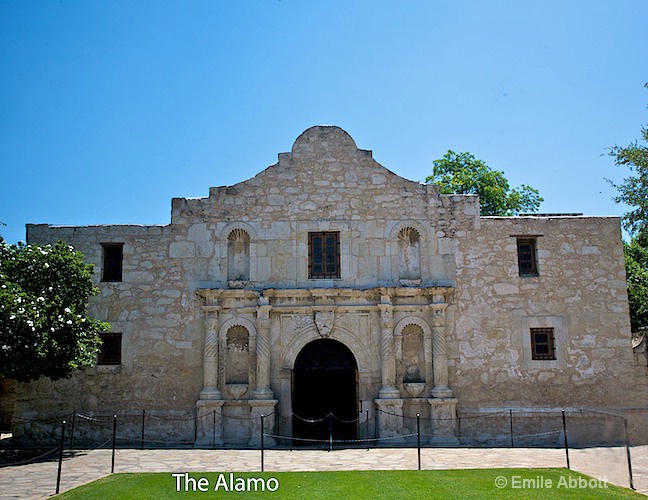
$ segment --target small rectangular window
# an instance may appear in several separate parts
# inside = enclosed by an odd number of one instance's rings
[[[538,276],[538,272],[536,250],[536,238],[522,238],[518,237],[517,241],[518,263],[520,276]]]
[[[100,333],[99,335],[103,343],[99,354],[98,361],[99,365],[121,365],[121,351],[122,333]]]
[[[555,360],[554,328],[531,328],[531,337],[532,359],[535,360]]]
[[[309,279],[340,278],[340,249],[339,232],[314,232],[309,234],[308,248],[309,250]]]
[[[123,244],[102,244],[103,252],[103,260],[102,281],[107,282],[121,282],[122,280]]]

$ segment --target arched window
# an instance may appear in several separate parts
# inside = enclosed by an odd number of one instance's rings
[[[244,326],[236,325],[228,329],[226,337],[227,356],[226,363],[226,384],[247,384],[249,380],[249,371],[250,367],[249,354],[249,332]]]
[[[229,281],[248,281],[250,276],[250,238],[247,232],[242,229],[237,228],[230,232],[228,238],[228,266],[227,275]]]
[[[417,280],[421,278],[420,263],[420,236],[418,231],[411,227],[404,227],[398,234],[399,271],[399,279],[404,280]]]

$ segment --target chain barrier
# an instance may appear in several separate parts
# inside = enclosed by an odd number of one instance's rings
[[[56,446],[56,447],[39,456],[30,458],[23,461],[16,462],[12,463],[0,463],[0,468],[16,466],[24,465],[35,462],[55,452],[55,451],[59,451],[60,446]]]
[[[457,411],[457,417],[440,418],[436,418],[420,416],[420,421],[451,421],[460,419],[463,420],[474,418],[485,418],[493,416],[509,416],[509,411],[503,411],[499,412],[493,412],[478,414],[479,413],[474,413],[461,414]],[[417,417],[410,416],[388,412],[377,407],[377,411],[384,414],[397,417],[416,421]]]
[[[324,417],[319,419],[307,419],[298,415],[292,412],[292,416],[297,418],[299,420],[308,423],[312,424],[319,423],[323,422],[329,419],[329,417],[330,413]]]
[[[399,441],[398,445],[412,446],[412,438],[416,438],[421,469],[421,438],[451,445],[457,445],[455,434],[464,442],[474,442],[478,447],[487,443],[491,446],[522,445],[521,441],[534,446],[541,442],[555,447],[561,440],[564,444],[567,467],[570,468],[569,448],[576,443],[591,442],[590,446],[596,446],[596,442],[607,442],[611,439],[625,447],[629,482],[633,488],[631,455],[627,416],[588,408],[577,409],[533,408],[504,411],[497,408],[462,413],[448,417],[415,417],[386,411],[374,406],[373,418],[381,414],[401,419],[403,434],[369,438],[369,409],[353,420],[341,419],[332,412],[319,419],[310,419],[291,413],[270,425],[277,430],[291,418],[310,424],[329,423],[329,436],[318,438],[300,437],[285,435],[280,432],[264,432],[262,424],[260,432],[249,429],[252,434],[261,437],[261,448],[263,457],[263,439],[267,437],[292,444],[297,442],[328,446],[330,452],[335,445],[368,445]],[[198,423],[213,417],[213,428],[205,430],[212,433],[212,449],[216,435],[216,414],[222,419],[218,425],[222,427],[224,418],[264,423],[264,418],[277,414],[277,409],[266,415],[235,416],[226,415],[221,411],[207,409],[195,415],[161,415],[140,410],[132,410],[121,414],[120,422],[126,422],[117,435],[118,412],[108,415],[73,412],[71,416],[70,447],[76,429],[77,437],[85,442],[92,438],[105,437],[112,421],[113,435],[98,445],[82,448],[89,451],[103,449],[112,441],[112,467],[114,471],[116,441],[122,446],[133,443],[163,447],[192,446],[198,441]],[[190,430],[188,425],[178,426],[176,422],[189,422],[193,423],[194,440],[145,439],[145,427],[146,417],[155,421],[169,423],[170,428],[186,437]],[[63,418],[68,419],[70,415],[60,417],[32,418],[14,417],[13,421],[28,423],[23,430],[27,436],[40,434],[45,440],[57,435],[57,426],[52,424]],[[0,468],[25,465],[46,459],[59,451],[59,476],[65,450],[65,419],[61,432],[61,444],[34,457],[0,465]],[[353,434],[357,439],[334,439],[333,425],[334,421],[344,424],[368,423],[361,429],[359,424]],[[444,424],[438,427],[443,431],[438,433],[434,422],[457,421],[448,437],[444,437]],[[430,422],[422,433],[420,428],[421,421]],[[379,419],[375,418],[374,437],[378,432]],[[561,428],[557,429],[557,417],[562,413]],[[141,416],[141,438],[134,435],[138,430]],[[411,432],[413,420],[417,421],[416,432]],[[566,415],[575,419],[567,426]],[[160,433],[160,425],[155,425],[155,432]],[[477,419],[484,419],[485,425],[480,424]],[[594,437],[582,437],[589,434]]]
[[[304,438],[279,435],[268,433],[263,433],[264,436],[276,439],[280,439],[290,441],[310,442],[323,444],[350,443],[359,443],[376,442],[401,439],[417,436],[417,433],[413,433],[401,435],[385,437],[375,438],[349,439],[333,439],[332,441],[329,439],[322,439]]]
[[[546,408],[541,411],[519,410],[517,415],[510,410],[484,411],[458,413],[456,417],[418,417],[421,423],[456,421],[456,433],[465,441],[474,441],[478,447],[490,443],[497,445],[509,443],[513,446],[537,438],[537,443],[554,444],[563,431],[550,423],[563,410]],[[126,422],[127,433],[120,432],[118,440],[122,443],[140,444],[143,448],[146,443],[158,446],[193,445],[197,440],[198,425],[212,427],[210,420],[221,417],[220,427],[223,421],[231,419],[258,423],[262,416],[242,416],[228,415],[216,409],[206,410],[194,415],[161,415],[143,410],[133,410],[126,413],[116,413],[120,418],[120,422]],[[57,434],[56,419],[66,418],[71,422],[70,445],[74,439],[84,443],[84,448],[107,430],[115,415],[74,412],[60,417],[31,418],[13,417],[16,422],[26,422],[32,429],[27,428],[26,435],[37,434],[51,438]],[[358,425],[358,431],[366,440],[356,442],[374,442],[377,438],[369,438],[369,422],[380,414],[402,419],[405,432],[411,431],[417,417],[399,414],[375,407],[371,420],[364,412],[353,420],[343,419],[330,412],[321,418],[306,418],[293,412],[279,419],[279,429],[292,417],[308,425],[334,421],[346,425]],[[614,422],[624,420],[624,416],[588,408],[572,409],[565,410],[566,414],[574,418],[600,416],[601,421],[591,425],[608,425],[607,434],[617,433],[617,441],[621,441],[623,429],[616,429]],[[194,433],[194,440],[184,439],[173,441],[158,439],[160,430],[166,428],[150,421],[168,423],[171,430],[176,422],[192,423],[179,429],[181,434]],[[307,439],[284,436],[277,432],[277,438],[292,441]],[[151,428],[150,432],[155,436],[145,437],[147,422]],[[377,420],[372,424],[373,436],[377,434]],[[488,423],[484,425],[470,424],[481,419]],[[263,417],[269,417],[279,413],[275,410]],[[504,419],[511,422],[510,430]],[[435,437],[421,433],[425,437]],[[76,427],[73,421],[76,416]]]

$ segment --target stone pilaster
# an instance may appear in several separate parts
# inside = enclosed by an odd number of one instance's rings
[[[449,446],[448,445],[459,445],[456,435],[457,420],[456,415],[456,405],[458,400],[454,398],[432,398],[428,400],[431,406],[432,432],[432,437],[429,444]]]
[[[196,425],[196,436],[195,447],[200,448],[209,448],[215,446],[220,446],[224,444],[223,439],[223,426],[222,407],[225,402],[224,400],[215,400],[201,400],[197,402]]]
[[[452,392],[448,385],[448,365],[446,341],[445,326],[445,318],[444,309],[433,309],[433,315],[432,338],[433,354],[434,387],[431,394],[433,398],[452,398]]]
[[[378,306],[380,311],[381,335],[380,347],[381,359],[381,380],[382,386],[379,392],[379,399],[400,398],[400,393],[395,385],[396,368],[395,364],[393,307],[391,299],[388,295],[381,296],[381,302]]]
[[[205,315],[205,322],[206,328],[203,359],[203,374],[204,380],[203,385],[203,389],[200,394],[200,400],[220,400],[222,396],[218,386],[218,339],[219,317],[220,306],[215,305],[204,305]]]
[[[425,381],[428,387],[429,388],[433,387],[433,349],[432,334],[425,331],[423,338],[424,359],[425,367],[425,374],[424,372]]]
[[[263,400],[249,400],[250,408],[250,415],[252,419],[251,436],[248,446],[259,447],[261,443],[261,415],[264,415],[264,433],[271,434],[275,433],[276,412],[275,410],[278,400],[267,399]],[[276,445],[275,439],[267,436],[264,439],[264,447],[272,447]]]
[[[274,394],[270,387],[270,342],[269,333],[271,324],[270,315],[271,307],[267,298],[263,296],[259,298],[259,304],[257,308],[257,314],[256,363],[256,388],[253,394],[255,399],[263,399],[270,400],[274,398]]]

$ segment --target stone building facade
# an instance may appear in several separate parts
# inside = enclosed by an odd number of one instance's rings
[[[309,425],[331,413],[337,418],[336,437],[398,437],[412,431],[417,413],[431,442],[451,444],[469,439],[457,423],[458,412],[480,414],[511,408],[542,413],[545,409],[595,407],[625,414],[648,405],[645,381],[638,385],[632,350],[619,219],[615,217],[549,216],[523,217],[480,217],[477,196],[440,194],[438,187],[405,180],[383,167],[338,127],[318,126],[306,130],[276,163],[250,179],[232,186],[211,188],[207,198],[173,198],[171,224],[158,226],[121,226],[60,227],[28,224],[28,242],[42,244],[62,239],[79,249],[95,267],[99,295],[91,300],[90,313],[111,324],[110,348],[119,350],[117,364],[102,364],[59,382],[44,380],[18,385],[14,429],[17,437],[44,437],[43,427],[30,424],[29,419],[71,413],[136,415],[143,410],[160,420],[152,434],[195,442],[196,446],[259,444],[260,434],[256,417],[265,414],[266,433],[317,439],[328,431]]]

